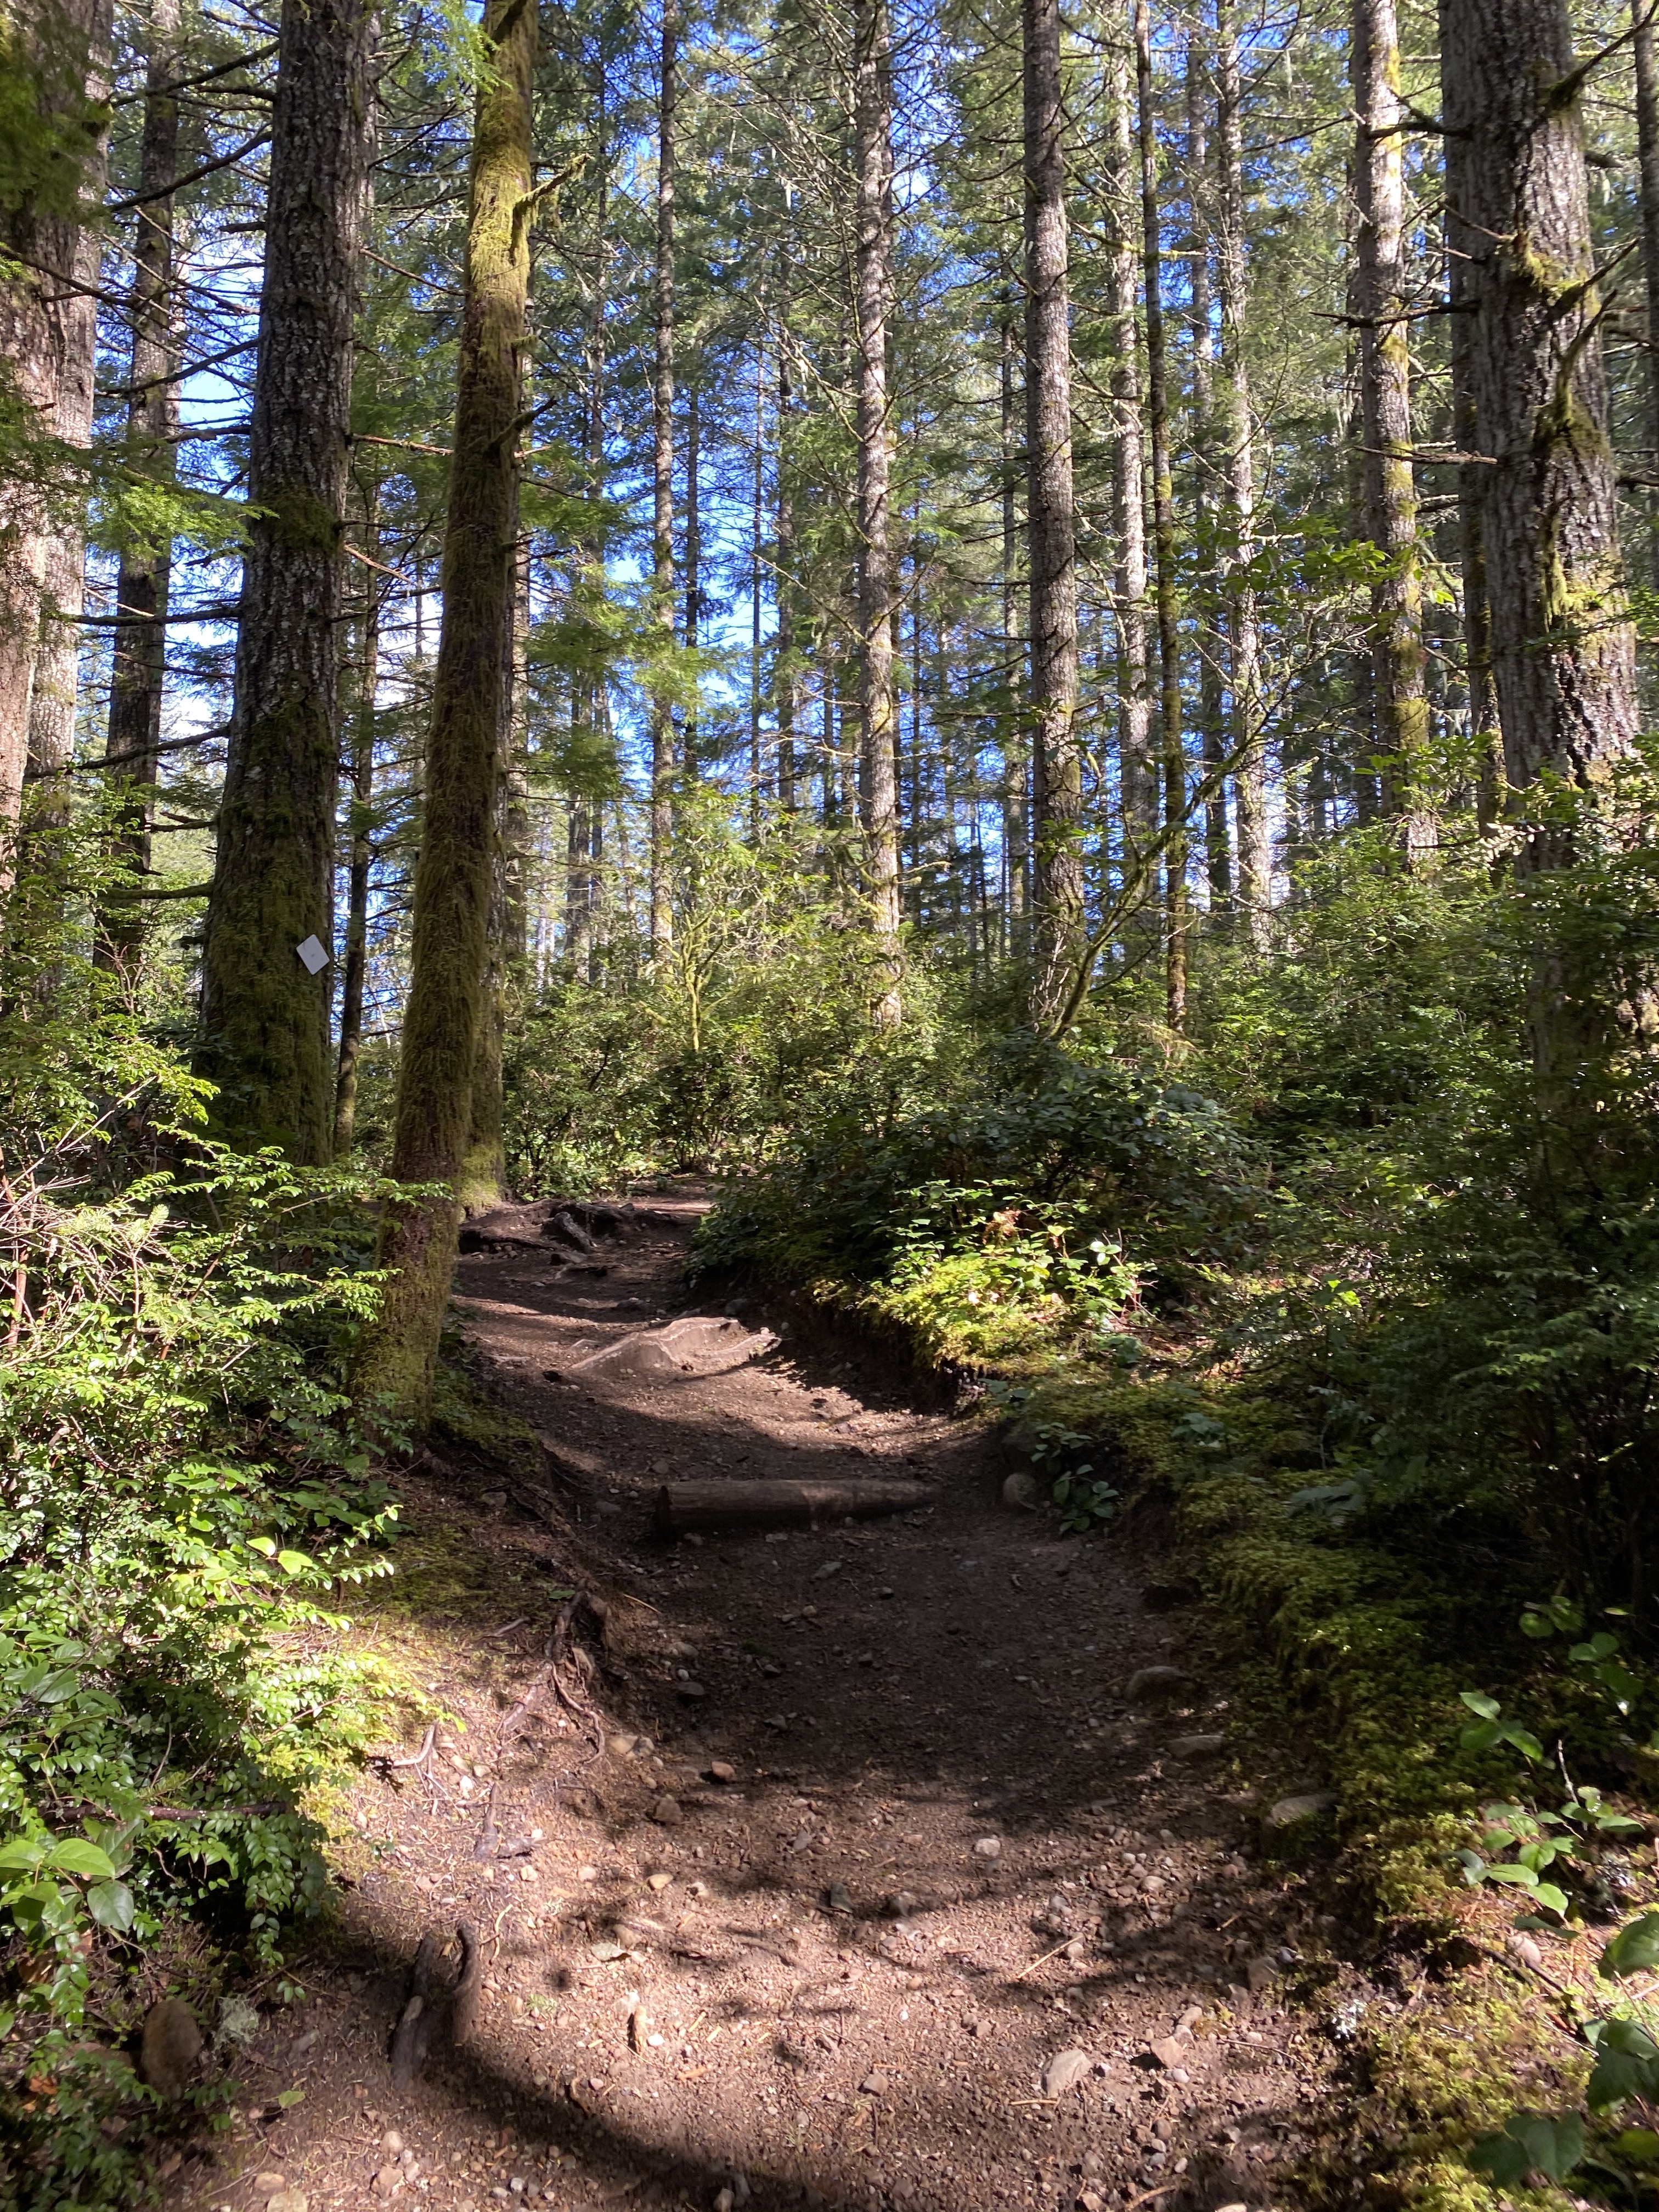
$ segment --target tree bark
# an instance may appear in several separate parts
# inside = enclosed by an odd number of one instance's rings
[[[1375,715],[1385,776],[1385,802],[1408,857],[1425,850],[1434,836],[1423,779],[1430,725],[1422,624],[1422,586],[1412,450],[1412,410],[1399,43],[1395,0],[1354,0],[1351,71],[1357,116],[1356,173],[1358,210],[1355,297],[1358,333],[1367,532],[1383,567],[1370,592]]]
[[[1011,956],[1023,961],[1030,954],[1030,758],[1024,724],[1025,657],[1019,623],[1018,532],[1016,487],[1019,460],[1016,428],[1016,373],[1019,345],[1011,283],[1004,288],[999,314],[1000,453],[1002,468],[1000,597],[1002,664],[999,684],[1003,732],[1003,832],[1006,884],[1006,938]]]
[[[532,0],[490,0],[481,30],[489,64],[477,94],[452,467],[442,574],[442,613],[428,749],[424,831],[416,868],[410,989],[404,1019],[392,1170],[401,1181],[453,1187],[469,1135],[492,885],[491,817],[496,798],[508,634],[514,594],[518,471],[515,456],[526,343],[533,74],[538,19]],[[389,1206],[383,1224],[380,1261],[388,1275],[380,1310],[366,1338],[357,1377],[360,1395],[419,1419],[428,1399],[456,1252],[459,1207],[453,1194]]]
[[[351,734],[349,880],[332,1151],[336,1158],[349,1158],[353,1148],[362,1054],[370,878],[373,860],[373,807],[381,585],[372,570],[366,576]],[[366,503],[366,548],[380,557],[376,495],[371,491]]]
[[[861,1477],[854,1480],[717,1480],[663,1484],[656,1495],[654,1517],[656,1532],[664,1537],[706,1529],[805,1526],[914,1510],[930,1502],[936,1493],[917,1480]]]
[[[173,81],[181,66],[179,0],[153,0],[135,227],[127,432],[132,467],[166,485],[176,477],[175,434],[179,417],[173,304],[174,209],[169,185],[179,172],[179,106]],[[150,872],[150,813],[159,775],[171,560],[171,540],[127,545],[118,574],[106,756],[114,811],[111,857],[137,884]],[[141,902],[127,899],[108,902],[100,912],[96,935],[100,957],[124,973],[131,971],[142,951],[144,934]]]
[[[694,359],[689,380],[686,429],[686,514],[684,548],[683,636],[688,652],[695,654],[699,644],[702,609],[702,452],[701,362]],[[695,702],[686,713],[681,755],[686,773],[695,776],[698,767],[699,718]],[[691,680],[695,685],[701,681],[694,673]]]
[[[1217,0],[1218,127],[1220,213],[1218,268],[1220,343],[1217,424],[1224,444],[1229,495],[1224,579],[1229,635],[1231,720],[1230,750],[1236,757],[1233,781],[1237,853],[1237,898],[1249,942],[1258,953],[1268,945],[1272,890],[1272,860],[1267,813],[1265,724],[1260,665],[1259,617],[1251,569],[1255,553],[1254,459],[1249,375],[1245,350],[1247,288],[1237,0]]]
[[[1030,649],[1030,695],[1036,858],[1030,1015],[1035,1027],[1044,1030],[1058,1018],[1072,989],[1084,931],[1081,760],[1076,733],[1079,658],[1071,399],[1068,237],[1060,19],[1058,0],[1022,0],[1026,342],[1027,514]]]
[[[890,542],[890,455],[887,351],[893,289],[892,136],[890,31],[887,0],[857,0],[855,17],[856,252],[854,305],[857,368],[857,515],[860,698],[860,774],[868,915],[876,953],[872,1016],[878,1029],[895,1029],[901,1020],[897,791],[895,768],[896,713],[893,565]]]
[[[796,664],[794,567],[796,540],[793,459],[789,441],[793,404],[787,301],[781,328],[778,362],[775,514],[777,611],[772,669],[772,686],[778,735],[778,800],[784,813],[793,813],[797,805],[796,730],[799,684]]]
[[[1206,111],[1210,92],[1200,35],[1189,31],[1186,48],[1187,145],[1186,161],[1190,221],[1188,234],[1192,378],[1191,435],[1194,458],[1194,527],[1200,548],[1207,546],[1212,532],[1210,483],[1212,473],[1214,344],[1209,246],[1213,225]],[[1224,758],[1221,645],[1215,593],[1206,582],[1197,639],[1200,659],[1199,722],[1202,760],[1211,793],[1205,805],[1204,839],[1211,927],[1226,924],[1232,902],[1232,853],[1223,764]]]
[[[81,526],[71,507],[80,495],[42,441],[85,445],[92,399],[92,301],[83,289],[94,265],[96,233],[82,229],[82,196],[102,173],[104,111],[100,103],[107,67],[108,0],[24,0],[0,19],[0,67],[23,88],[21,114],[31,101],[43,127],[40,143],[18,149],[0,191],[0,373],[19,404],[18,434],[9,440],[0,498],[0,896],[13,881],[26,768],[62,726],[64,649],[68,649],[70,726],[72,732],[74,627],[55,617],[79,613]]]
[[[276,1145],[300,1164],[326,1161],[332,1137],[335,1073],[330,1045],[330,969],[311,974],[295,949],[313,935],[331,950],[341,619],[355,304],[372,83],[370,9],[365,0],[283,0],[247,489],[253,518],[245,553],[233,715],[204,947],[201,1068],[219,1087],[212,1114],[216,1134],[243,1146]]]
[[[66,824],[70,809],[64,775],[74,756],[86,560],[85,494],[78,486],[71,496],[61,499],[46,540],[41,617],[31,689],[27,774],[46,786],[34,817],[40,829]],[[95,381],[97,291],[104,238],[94,210],[104,194],[107,162],[107,131],[100,127],[81,175],[85,220],[77,228],[70,279],[56,307],[61,342],[52,434],[65,448],[84,453],[91,446]],[[103,116],[109,91],[111,0],[99,0],[87,54],[84,94],[89,112]],[[44,842],[33,864],[46,860]]]
[[[676,125],[679,0],[661,0],[656,230],[654,358],[653,384],[653,586],[656,617],[665,647],[672,647],[675,633],[673,525],[673,415],[674,386]],[[672,941],[672,901],[673,781],[677,769],[672,708],[665,686],[659,686],[651,708],[650,941],[653,958]]]
[[[1647,362],[1649,453],[1646,476],[1659,476],[1659,55],[1656,40],[1654,0],[1631,0],[1640,187],[1639,192],[1648,346]],[[1649,509],[1649,567],[1651,583],[1659,589],[1659,497],[1650,489],[1646,497]]]
[[[1182,716],[1172,467],[1170,444],[1166,352],[1162,295],[1162,265],[1150,16],[1147,0],[1135,0],[1134,12],[1143,230],[1144,284],[1148,365],[1148,427],[1151,441],[1157,613],[1160,668],[1160,749],[1164,784],[1165,1005],[1167,1023],[1177,1035],[1184,1033],[1187,1018],[1188,899],[1187,873],[1188,848],[1187,774]]]
[[[1149,653],[1148,573],[1146,529],[1146,440],[1139,360],[1137,193],[1132,177],[1133,137],[1127,48],[1115,42],[1109,57],[1110,114],[1106,168],[1113,440],[1113,506],[1118,552],[1115,583],[1117,628],[1117,742],[1124,871],[1128,877],[1157,838],[1158,810],[1152,742],[1152,705]],[[1152,924],[1144,916],[1128,932],[1132,939],[1146,939]]]
[[[1474,382],[1474,269],[1486,244],[1471,229],[1462,213],[1468,203],[1469,140],[1461,131],[1443,140],[1453,442],[1462,459],[1457,465],[1458,541],[1462,605],[1462,611],[1470,745],[1476,763],[1478,818],[1485,830],[1495,827],[1501,812],[1503,781],[1502,741],[1492,659],[1491,624],[1486,573],[1484,509],[1487,472],[1476,458],[1480,435]],[[1659,395],[1659,372],[1650,365],[1655,392]],[[1649,1],[1632,0],[1638,11]]]
[[[1475,238],[1472,376],[1480,450],[1489,460],[1483,522],[1494,672],[1509,786],[1522,802],[1541,777],[1610,802],[1613,770],[1632,751],[1638,727],[1633,647],[1618,545],[1616,463],[1610,441],[1581,124],[1570,82],[1575,55],[1565,0],[1443,0],[1443,102],[1446,128],[1467,136],[1461,220]],[[1566,1175],[1578,1174],[1595,1133],[1585,1110],[1599,1085],[1588,1073],[1620,1024],[1613,998],[1650,994],[1613,993],[1582,954],[1564,947],[1534,977],[1530,1031],[1548,1149]],[[1523,875],[1571,866],[1577,849],[1574,828],[1556,812],[1528,823],[1516,860]]]
[[[1629,749],[1636,727],[1632,646],[1617,542],[1615,463],[1608,436],[1583,145],[1576,103],[1555,94],[1574,64],[1570,25],[1564,0],[1445,0],[1443,64],[1447,127],[1468,135],[1463,222],[1480,241],[1474,264],[1473,374],[1480,451],[1490,459],[1485,521],[1494,667],[1509,782],[1524,792],[1545,772],[1589,788]],[[1554,866],[1565,854],[1556,833],[1540,828],[1527,846],[1533,865]]]

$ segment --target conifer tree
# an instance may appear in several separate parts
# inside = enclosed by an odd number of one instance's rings
[[[338,696],[355,307],[372,86],[368,0],[285,0],[282,19],[248,482],[251,510],[238,630],[235,695],[204,947],[200,1067],[220,1086],[214,1115],[219,1133],[246,1145],[276,1145],[299,1163],[326,1161],[331,1148],[336,1081],[330,1042],[331,969],[300,951],[313,939],[331,956]]]

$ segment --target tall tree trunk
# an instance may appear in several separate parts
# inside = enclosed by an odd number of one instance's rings
[[[1470,228],[1463,212],[1468,202],[1468,140],[1462,132],[1443,139],[1453,441],[1461,459],[1455,467],[1462,628],[1471,750],[1476,760],[1478,818],[1484,829],[1492,829],[1500,818],[1504,776],[1501,733],[1492,658],[1491,623],[1486,572],[1484,510],[1487,471],[1478,459],[1479,432],[1474,377],[1474,270],[1487,244]],[[1650,362],[1656,404],[1659,408],[1659,364]],[[1639,13],[1650,0],[1632,0]],[[1649,265],[1659,272],[1659,255]]]
[[[337,776],[337,693],[355,304],[370,100],[371,12],[366,0],[283,0],[248,480],[251,522],[243,572],[234,708],[204,946],[201,1069],[220,1086],[213,1118],[219,1135],[243,1145],[276,1145],[299,1163],[326,1161],[331,1143],[335,1084],[330,1040],[330,969],[313,973],[296,949],[313,937],[331,950],[334,826]]]
[[[1255,553],[1254,455],[1248,367],[1245,352],[1247,288],[1237,0],[1217,0],[1218,125],[1220,211],[1218,276],[1221,354],[1218,382],[1218,432],[1224,441],[1230,546],[1225,566],[1231,714],[1230,750],[1236,758],[1233,781],[1237,852],[1237,897],[1249,943],[1259,952],[1268,944],[1272,889],[1258,611],[1251,570]]]
[[[1132,177],[1133,137],[1127,50],[1115,42],[1109,57],[1110,115],[1106,176],[1112,369],[1114,523],[1118,551],[1115,585],[1118,635],[1117,734],[1124,871],[1129,876],[1157,838],[1158,810],[1152,739],[1152,705],[1150,665],[1145,428],[1139,362],[1137,193]],[[1142,910],[1127,935],[1144,944],[1152,927]]]
[[[1200,33],[1188,32],[1186,52],[1187,144],[1192,347],[1192,440],[1195,458],[1194,526],[1200,548],[1206,546],[1212,531],[1211,498],[1214,350],[1208,242],[1213,228],[1206,114],[1210,89]],[[1213,593],[1206,586],[1198,641],[1200,656],[1199,726],[1206,779],[1212,787],[1205,809],[1206,871],[1212,927],[1228,918],[1232,896],[1232,854],[1223,767],[1224,757],[1221,644]]]
[[[1356,173],[1358,222],[1356,242],[1356,289],[1368,535],[1384,567],[1371,594],[1375,717],[1385,769],[1387,802],[1408,856],[1426,849],[1433,836],[1424,781],[1429,720],[1422,623],[1422,586],[1412,448],[1412,418],[1400,58],[1395,0],[1355,0],[1352,52],[1352,83],[1357,115]]]
[[[673,526],[673,410],[674,391],[676,123],[679,0],[662,0],[660,31],[653,427],[653,581],[656,617],[666,647],[672,647],[675,631]],[[651,708],[650,941],[653,957],[672,941],[673,781],[677,768],[672,703],[665,685],[659,687]]]
[[[334,1157],[348,1158],[353,1149],[362,1056],[370,880],[373,860],[373,805],[381,594],[381,586],[374,572],[367,571],[365,584],[350,747],[351,799],[349,815],[350,842],[333,1139]],[[377,489],[366,495],[365,547],[380,558]]]
[[[1033,1025],[1043,1030],[1060,1016],[1074,982],[1084,931],[1081,757],[1075,727],[1078,688],[1078,615],[1073,478],[1068,238],[1060,24],[1058,0],[1023,0],[1022,15],[1026,333],[1026,412],[1030,658],[1030,717],[1036,855],[1035,935],[1030,1009]]]
[[[27,774],[46,785],[35,817],[41,829],[67,823],[70,809],[64,775],[74,755],[86,556],[84,492],[62,502],[48,535],[44,562],[41,617],[30,697]],[[106,178],[107,133],[100,128],[80,178],[86,217],[76,233],[73,262],[56,308],[61,343],[52,434],[64,447],[83,453],[90,447],[94,403],[97,300],[103,233],[95,214]],[[101,114],[109,93],[111,15],[109,0],[99,0],[87,57],[84,93],[89,110]],[[34,864],[46,860],[46,843],[43,840]]]
[[[856,216],[857,516],[861,773],[867,905],[876,956],[873,1015],[878,1028],[891,1029],[900,1022],[898,823],[895,769],[896,698],[893,573],[890,542],[890,464],[887,350],[892,296],[892,176],[890,33],[887,0],[857,0],[855,24]]]
[[[1020,627],[1016,483],[1019,460],[1017,433],[1016,377],[1018,343],[1012,283],[1004,288],[999,317],[1000,452],[1002,468],[1000,597],[1002,666],[1000,682],[1003,735],[1003,838],[1006,878],[1007,941],[1011,956],[1020,960],[1030,955],[1030,759],[1025,727],[1024,654]]]
[[[764,787],[762,726],[763,688],[763,575],[765,500],[765,349],[763,336],[757,337],[756,346],[753,460],[750,527],[750,611],[749,730],[750,764],[750,815],[751,836],[758,840]],[[761,311],[763,327],[765,307],[763,285]]]
[[[775,524],[777,607],[772,684],[778,735],[778,799],[784,812],[793,812],[797,805],[796,720],[800,686],[795,662],[794,605],[795,516],[790,428],[793,402],[787,312],[781,327],[778,364]]]
[[[56,644],[76,635],[71,623],[53,619],[60,601],[66,614],[78,613],[79,571],[63,550],[80,541],[63,504],[79,495],[39,441],[87,442],[78,427],[91,402],[90,300],[82,289],[94,264],[94,233],[82,234],[82,197],[102,177],[104,112],[98,104],[107,70],[108,0],[21,0],[0,15],[0,68],[18,88],[20,114],[32,106],[46,126],[37,174],[24,148],[0,185],[0,360],[20,407],[19,423],[0,468],[0,896],[14,880],[24,778],[33,747],[44,741],[64,678],[50,650],[42,663],[43,618]],[[36,726],[37,683],[52,690]]]
[[[177,475],[175,435],[179,417],[173,304],[174,209],[171,185],[179,167],[179,109],[174,81],[181,66],[179,0],[153,0],[136,216],[127,428],[132,467],[165,485]],[[159,775],[171,561],[171,539],[128,544],[118,564],[106,759],[114,811],[112,858],[139,885],[150,871],[151,810]],[[106,902],[96,933],[99,957],[126,973],[141,955],[144,935],[142,902],[131,897]]]
[[[1160,669],[1160,748],[1164,783],[1165,1005],[1169,1025],[1179,1036],[1186,1029],[1188,980],[1188,793],[1181,693],[1172,467],[1170,441],[1166,350],[1162,295],[1162,263],[1150,17],[1147,0],[1135,0],[1134,9],[1143,229],[1144,283],[1148,368],[1148,425],[1151,446],[1157,613]]]
[[[1648,465],[1644,473],[1650,478],[1659,475],[1659,54],[1656,51],[1654,0],[1631,0],[1640,185],[1640,207],[1647,331]],[[1659,496],[1650,488],[1646,496],[1649,511],[1649,569],[1651,584],[1659,589]]]
[[[689,380],[686,431],[686,520],[685,524],[683,635],[687,652],[695,653],[699,644],[702,609],[701,471],[702,454],[701,362],[694,359]],[[695,703],[687,712],[684,726],[683,758],[686,772],[695,775],[698,766],[699,719]]]
[[[462,1215],[471,1217],[499,1205],[506,1196],[504,1058],[509,992],[518,978],[510,948],[513,866],[507,842],[509,792],[524,746],[525,680],[527,672],[529,567],[527,543],[515,546],[513,565],[514,586],[501,646],[501,719],[495,749],[496,766],[489,837],[491,872],[486,931],[486,956],[471,1080],[468,1140],[454,1188]]]
[[[442,617],[434,690],[423,836],[415,872],[410,982],[404,1018],[392,1171],[404,1182],[453,1186],[468,1139],[492,885],[491,817],[495,801],[506,658],[501,646],[513,618],[518,491],[517,441],[526,334],[533,74],[538,15],[532,0],[490,0],[481,29],[489,69],[479,78],[471,174],[456,410],[442,578]],[[408,1201],[386,1211],[380,1261],[389,1274],[380,1313],[367,1336],[357,1378],[361,1395],[418,1418],[428,1398],[455,1257],[459,1206],[453,1196]]]
[[[1575,61],[1565,0],[1445,0],[1443,21],[1443,103],[1447,130],[1468,134],[1461,218],[1475,237],[1473,380],[1480,451],[1491,459],[1483,516],[1493,659],[1508,784],[1522,795],[1544,775],[1589,793],[1606,790],[1616,763],[1632,751],[1637,731],[1633,641],[1625,602],[1618,544],[1616,464],[1609,439],[1583,149],[1577,100],[1564,92]],[[1531,1026],[1544,1115],[1565,1172],[1579,1171],[1585,1127],[1586,1066],[1616,1026],[1605,985],[1565,949],[1535,980]],[[1571,828],[1557,821],[1534,823],[1517,858],[1526,874],[1571,866],[1576,853]]]

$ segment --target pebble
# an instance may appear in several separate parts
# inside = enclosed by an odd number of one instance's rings
[[[873,2096],[880,2096],[885,2094],[890,2086],[890,2079],[886,2073],[878,2069],[866,2075],[860,2084],[860,2092]]]
[[[284,2189],[267,2200],[266,2212],[309,2212],[309,2199],[306,2193],[298,2190]]]
[[[1091,2070],[1092,2061],[1088,2054],[1076,2048],[1068,2048],[1052,2055],[1043,2068],[1041,2077],[1041,2090],[1045,2097],[1058,2097],[1085,2077]]]
[[[845,1884],[836,1882],[830,1886],[827,1893],[827,1903],[830,1910],[850,1912],[854,1907],[850,1892]]]
[[[394,2129],[386,2130],[381,2139],[380,2148],[390,2155],[396,2156],[404,2150],[404,2142],[400,2132]]]
[[[811,1579],[816,1582],[828,1579],[842,1572],[846,1563],[841,1559],[830,1559],[814,1571]]]
[[[1543,1956],[1540,1948],[1527,1935],[1513,1932],[1505,1938],[1506,1948],[1524,1964],[1535,1970],[1542,1968]]]
[[[1266,1826],[1272,1830],[1279,1831],[1322,1818],[1335,1810],[1338,1801],[1334,1792],[1316,1790],[1291,1795],[1277,1802],[1266,1816]]]
[[[917,1907],[919,1900],[915,1894],[901,1889],[889,1894],[884,1900],[884,1910],[889,1916],[897,1919],[902,1919]]]
[[[389,2197],[402,2184],[403,2177],[400,2166],[396,2162],[388,2162],[381,2166],[374,2175],[371,2186],[375,2194]]]
[[[647,1878],[647,1887],[654,1892],[659,1893],[672,1885],[673,1876],[666,1872],[660,1871],[651,1874]]]
[[[683,1810],[678,1800],[671,1795],[664,1795],[656,1800],[652,1806],[650,1817],[658,1826],[672,1826],[679,1825],[684,1818]]]
[[[694,1703],[705,1698],[708,1694],[706,1686],[694,1680],[689,1679],[677,1683],[677,1695],[682,1702]]]
[[[1224,1750],[1226,1739],[1224,1734],[1201,1734],[1177,1737],[1171,1740],[1168,1747],[1170,1755],[1183,1760],[1194,1760],[1217,1756]]]
[[[1148,2046],[1149,2054],[1160,2068],[1172,2071],[1181,2067],[1190,2054],[1189,2044],[1177,2036],[1170,2036]]]
[[[1125,1695],[1131,1699],[1169,1695],[1190,1679],[1184,1670],[1170,1664],[1157,1664],[1139,1668],[1132,1674],[1126,1686]]]
[[[726,1784],[734,1784],[738,1779],[737,1768],[727,1761],[715,1760],[711,1763],[705,1771],[709,1780]]]
[[[1251,1995],[1260,1995],[1271,1987],[1279,1971],[1279,1962],[1269,1955],[1261,1955],[1249,1961],[1246,1969],[1247,1984]]]
[[[266,2172],[256,2175],[252,2184],[253,2193],[259,2197],[267,2198],[287,2189],[287,2182],[285,2175],[276,2172]]]
[[[1003,1849],[1002,1838],[995,1836],[987,1836],[977,1839],[973,1845],[973,1852],[975,1856],[988,1861],[994,1861],[1000,1857]]]

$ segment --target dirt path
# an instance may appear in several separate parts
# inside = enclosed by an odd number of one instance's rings
[[[532,2197],[559,2207],[829,2204],[902,2208],[1273,2205],[1310,2122],[1322,2061],[1279,2002],[1276,1971],[1294,1954],[1290,1893],[1243,1854],[1249,1812],[1170,1746],[1225,1727],[1224,1707],[1183,1678],[1161,1704],[1131,1678],[1182,1662],[1180,1628],[1144,1607],[1134,1564],[1109,1543],[1057,1540],[1049,1521],[1000,1503],[1001,1467],[981,1425],[883,1389],[854,1356],[781,1340],[721,1372],[653,1372],[601,1353],[689,1306],[681,1274],[697,1200],[647,1200],[620,1237],[572,1266],[530,1244],[465,1256],[457,1296],[481,1365],[544,1437],[564,1508],[613,1589],[609,1655],[547,1676],[544,1655],[571,1545],[453,1455],[428,1462],[410,1482],[401,1615],[380,1622],[450,1714],[424,1767],[371,1769],[347,1808],[349,1890],[337,1947],[305,1969],[306,2000],[271,2016],[238,2063],[252,2099],[215,2169],[179,2176],[180,2202],[293,2212],[386,2201],[463,2209]],[[902,1473],[933,1486],[933,1504],[896,1521],[661,1546],[648,1535],[648,1499],[665,1476]],[[486,1968],[477,2033],[395,2092],[386,2053],[420,1934],[478,1926]],[[477,1856],[489,1793],[499,1852]],[[584,1706],[604,1709],[600,1751]]]

